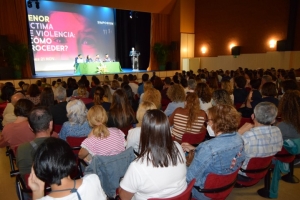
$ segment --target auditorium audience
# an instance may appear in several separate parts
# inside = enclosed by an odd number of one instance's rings
[[[214,106],[220,104],[233,105],[233,101],[230,96],[228,92],[224,89],[217,89],[219,90],[215,90],[212,95],[212,99],[211,103],[213,107]]]
[[[108,112],[111,105],[111,103],[107,102],[104,101],[104,96],[105,92],[103,88],[99,86],[95,88],[93,102],[86,104],[87,109],[89,109],[93,106],[96,105],[100,105]]]
[[[54,105],[55,104],[54,99],[54,94],[51,87],[45,87],[41,93],[40,98],[40,104],[38,105],[42,106],[49,107]]]
[[[187,188],[186,177],[186,173],[185,156],[183,150],[177,142],[173,142],[167,116],[161,111],[156,109],[146,111],[141,126],[140,153],[134,161],[132,162],[127,170],[125,175],[120,184],[119,193],[121,199],[139,199],[162,198],[167,198],[179,195]]]
[[[187,183],[191,182],[193,178],[197,179],[194,185],[204,189],[206,179],[209,173],[213,173],[221,175],[225,175],[233,173],[240,168],[244,160],[243,140],[237,132],[240,120],[240,115],[233,106],[227,105],[217,105],[208,109],[208,120],[207,124],[211,127],[214,132],[216,137],[214,139],[208,140],[195,147],[187,143],[182,143],[181,145],[186,153],[195,150],[194,158],[187,171]],[[209,199],[204,193],[200,193],[195,187],[192,191],[193,198],[200,199]]]
[[[68,103],[66,108],[67,112],[68,121],[64,123],[60,132],[59,137],[65,141],[68,136],[77,137],[85,137],[90,133],[91,129],[87,120],[87,110],[85,104],[80,100],[75,99],[69,102]]]
[[[121,129],[129,127],[136,123],[135,115],[133,110],[129,102],[125,92],[124,89],[117,89],[113,95],[112,100],[111,106],[109,110],[108,115],[107,127],[115,127]]]
[[[290,139],[295,139],[300,138],[300,91],[298,90],[290,90],[286,92],[285,92],[281,100],[280,100],[278,109],[279,111],[279,116],[281,116],[282,120],[282,122],[281,122],[277,125],[281,132],[283,139],[283,140]]]
[[[140,135],[141,129],[142,120],[144,115],[147,110],[157,109],[154,103],[152,102],[146,101],[142,101],[139,106],[136,114],[136,118],[138,122],[135,128],[129,130],[128,133],[127,140],[127,144],[126,148],[128,148],[132,146],[135,151],[138,152],[139,152]]]
[[[34,105],[38,105],[40,102],[40,91],[38,87],[39,86],[35,84],[31,84],[27,92],[26,98],[28,99],[34,103]]]
[[[174,84],[170,86],[167,91],[167,95],[168,97],[171,101],[168,105],[164,112],[167,115],[165,116],[170,116],[174,111],[176,108],[181,107],[183,108],[185,104],[185,100],[186,96],[184,89],[181,85],[177,84]]]
[[[87,116],[88,121],[92,129],[88,137],[82,142],[80,151],[79,152],[78,157],[85,160],[89,162],[94,155],[98,155],[107,156],[116,155],[120,153],[125,150],[126,142],[124,133],[120,129],[112,127],[107,129],[106,124],[108,119],[106,112],[103,107],[99,105],[95,105],[89,109]]]
[[[47,138],[38,148],[33,159],[33,163],[30,175],[28,179],[28,184],[33,192],[33,199],[53,200],[56,199],[87,199],[92,200],[97,199],[102,200],[106,200],[107,198],[101,186],[98,176],[94,174],[85,175],[82,179],[72,180],[70,176],[77,166],[76,159],[72,150],[68,144],[62,140],[54,138]],[[44,197],[44,192],[45,184],[50,185],[51,187],[51,192]]]
[[[204,110],[206,112],[211,107],[212,107],[211,101],[212,99],[212,95],[211,91],[209,87],[206,83],[202,83],[202,82],[196,85],[195,91],[194,91],[197,95],[199,99],[200,105],[200,109]]]
[[[142,95],[140,100],[141,102],[144,101],[148,101],[152,102],[156,105],[157,109],[161,109],[161,94],[157,89],[153,88],[148,88]]]
[[[194,93],[189,93],[186,97],[186,101],[185,106],[184,108],[180,107],[176,108],[169,118],[170,125],[172,126],[172,135],[175,137],[176,141],[182,142],[181,141],[182,135],[186,132],[196,134],[200,133],[201,131],[205,129],[204,123],[206,119],[207,119],[206,114],[203,110],[200,109],[200,105],[198,96]]]
[[[57,104],[53,105],[50,106],[49,109],[50,110],[53,117],[53,123],[56,125],[63,125],[64,122],[68,121],[66,106],[67,106],[66,95],[66,89],[61,86],[59,86],[55,89],[54,93],[54,97]]]
[[[30,100],[26,99],[19,99],[16,103],[14,107],[14,113],[16,117],[16,119],[14,122],[6,124],[0,136],[0,148],[7,146],[10,146],[13,151],[14,151],[16,147],[23,143],[28,142],[29,142],[35,138],[35,136],[31,129],[29,127],[28,118],[29,112],[33,109],[34,105]]]

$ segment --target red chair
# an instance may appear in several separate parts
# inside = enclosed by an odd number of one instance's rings
[[[217,199],[222,200],[227,199],[225,198],[229,195],[233,188],[236,182],[237,176],[239,169],[236,170],[236,171],[230,174],[226,175],[221,175],[210,173],[207,177],[203,189],[197,186],[194,186],[198,191],[205,194],[205,196],[209,197],[209,198],[217,200]]]
[[[193,145],[197,145],[204,141],[206,134],[206,130],[203,131],[197,134],[188,133],[184,133],[182,137],[181,143],[186,142]]]
[[[192,195],[191,194],[192,189],[195,183],[196,179],[193,179],[189,184],[185,191],[182,193],[174,197],[166,198],[151,198],[147,200],[190,200]]]
[[[132,127],[132,125],[130,125],[130,126],[122,128],[119,129],[125,134],[125,138],[126,136],[127,138],[128,132]]]
[[[239,125],[239,129],[241,127],[246,123],[252,123],[253,125],[253,120],[250,118],[246,118],[242,117]]]
[[[164,111],[165,111],[165,110],[170,102],[172,101],[168,99],[161,99],[161,110]]]
[[[54,124],[53,127],[53,131],[57,133],[60,133],[60,131],[62,127],[62,125]]]
[[[268,156],[270,157],[261,157],[251,158],[248,164],[246,169],[242,169],[242,168],[239,170],[245,173],[249,179],[244,181],[238,179],[236,184],[235,187],[249,187],[254,185],[258,183],[261,179],[265,177],[268,172],[269,168],[271,167],[273,156]]]
[[[234,104],[234,107],[237,109],[239,109],[243,103],[238,103]]]

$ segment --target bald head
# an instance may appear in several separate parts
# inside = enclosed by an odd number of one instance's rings
[[[11,97],[11,102],[14,106],[18,100],[21,99],[25,98],[25,96],[21,93],[19,92],[15,94]]]

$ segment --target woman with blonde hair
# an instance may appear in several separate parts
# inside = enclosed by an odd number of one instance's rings
[[[103,85],[104,93],[103,100],[104,102],[108,102],[111,103],[112,101],[112,95],[110,89],[108,85]]]
[[[165,111],[163,112],[167,115],[165,116],[170,116],[174,111],[176,108],[181,107],[182,107],[183,109],[186,96],[183,86],[182,86],[178,84],[173,84],[175,85],[170,86],[167,91],[167,94],[166,94],[168,97],[172,102],[169,103]]]
[[[295,139],[300,138],[300,91],[298,90],[287,90],[289,91],[285,92],[282,98],[279,103],[279,107],[278,108],[279,114],[282,118],[282,122],[281,122],[277,125],[279,129],[280,129],[282,134],[283,140],[290,139]]]
[[[141,103],[144,94],[148,89],[153,88],[153,85],[151,81],[146,81],[145,83],[144,81],[143,87],[144,91],[141,95],[140,97],[140,101]]]
[[[230,97],[232,100],[233,101],[234,101],[233,90],[233,86],[229,80],[222,80],[221,83],[221,89],[223,89],[227,91],[230,96]]]
[[[200,109],[200,105],[198,96],[194,93],[189,93],[186,98],[185,108],[178,107],[175,110],[169,118],[170,125],[173,126],[172,129],[172,134],[175,138],[176,140],[181,142],[182,136],[185,132],[196,134],[200,133],[202,131],[201,130],[205,129],[204,123],[206,119],[207,119],[206,114],[203,110]]]
[[[137,111],[136,118],[138,122],[135,128],[129,130],[128,133],[127,140],[127,144],[126,148],[128,148],[132,146],[135,151],[138,152],[139,148],[140,139],[141,125],[143,117],[146,111],[149,110],[156,109],[156,107],[154,103],[149,101],[144,101],[140,103],[140,104]]]
[[[161,93],[156,89],[154,88],[150,88],[146,90],[143,94],[141,100],[144,101],[148,101],[152,102],[156,105],[157,109],[160,109],[161,107]]]
[[[101,105],[96,105],[89,109],[87,116],[89,124],[92,128],[91,132],[90,132],[88,137],[83,141],[81,145],[81,150],[79,151],[78,158],[85,159],[90,162],[90,158],[95,155],[100,155],[107,156],[116,155],[124,151],[126,142],[125,140],[125,136],[123,132],[117,128],[107,128],[106,125],[108,118],[105,110]]]
[[[66,137],[70,136],[77,137],[83,137],[87,136],[91,129],[87,121],[87,110],[85,104],[80,100],[75,99],[69,102],[68,103],[66,107],[67,112],[67,116],[69,121],[65,122],[64,123],[60,132],[59,137],[64,140],[66,140]]]
[[[219,90],[215,90],[212,95],[212,102],[211,100],[212,106],[214,106],[220,104],[233,105],[233,101],[230,96],[228,92],[224,89],[217,89]]]
[[[71,96],[75,97],[84,98],[88,98],[89,96],[89,92],[88,92],[84,81],[83,80],[79,80],[78,83],[78,89],[73,91],[73,95]]]

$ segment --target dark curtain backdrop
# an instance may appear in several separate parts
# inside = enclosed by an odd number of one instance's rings
[[[150,52],[150,38],[151,18],[151,14],[142,12],[132,12],[132,20],[130,17],[130,11],[120,10],[116,9],[116,60],[118,60],[123,68],[131,68],[131,61],[129,56],[129,52],[133,46],[138,52],[139,50],[141,54],[139,57],[139,69],[146,70],[149,64]]]

